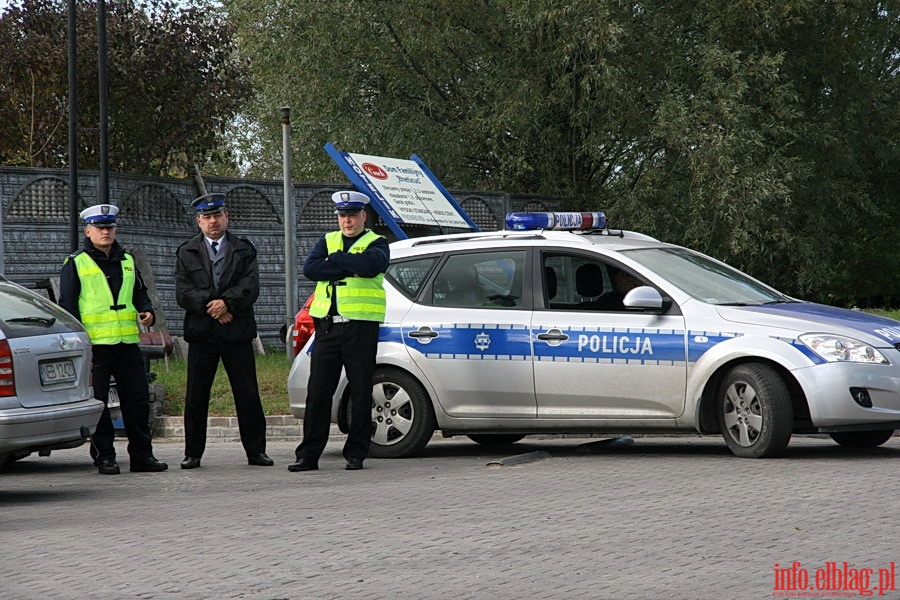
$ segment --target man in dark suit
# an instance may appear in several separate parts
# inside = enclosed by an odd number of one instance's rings
[[[273,461],[266,455],[265,420],[258,389],[253,342],[258,333],[253,307],[259,295],[259,279],[256,249],[250,240],[228,232],[228,215],[224,194],[213,193],[202,196],[193,201],[200,233],[180,246],[176,253],[176,300],[185,309],[184,338],[189,344],[184,422],[185,430],[185,457],[180,466],[184,469],[198,468],[205,449],[210,392],[220,359],[224,366],[233,392],[241,439],[250,465],[273,466]]]

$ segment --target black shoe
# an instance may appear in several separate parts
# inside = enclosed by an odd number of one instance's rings
[[[109,459],[105,459],[97,466],[99,474],[105,474],[109,475],[114,474],[120,474],[120,468],[118,464],[113,460]]]
[[[363,459],[355,457],[347,458],[346,466],[346,470],[359,470],[363,469]]]
[[[181,469],[191,469],[198,468],[202,465],[200,463],[201,459],[199,457],[195,458],[186,456],[180,464]]]
[[[289,471],[294,472],[307,471],[318,470],[318,465],[316,461],[310,459],[304,458],[300,458],[294,463],[289,465],[288,468]]]
[[[152,456],[148,458],[137,461],[132,461],[130,465],[130,472],[160,472],[168,469],[168,465]]]
[[[259,453],[252,456],[248,456],[248,464],[256,466],[274,466],[274,461],[264,453]]]

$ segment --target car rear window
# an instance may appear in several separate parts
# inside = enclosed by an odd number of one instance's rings
[[[0,281],[0,329],[7,339],[52,333],[63,333],[82,329],[81,325],[68,313],[56,305],[38,295],[7,281]]]

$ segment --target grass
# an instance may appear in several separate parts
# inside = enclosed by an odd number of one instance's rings
[[[256,356],[259,387],[265,415],[275,415],[290,414],[286,384],[291,365],[290,361],[283,350],[266,348],[266,354]],[[167,365],[164,361],[153,361],[151,371],[156,374],[155,383],[165,386],[166,394],[165,400],[159,412],[164,415],[175,416],[183,415],[186,380],[186,360],[169,358]],[[233,399],[227,377],[221,363],[212,388],[210,403],[210,416],[234,416],[235,412]],[[900,320],[900,309],[885,310],[875,309],[868,309],[865,311]]]
[[[263,408],[266,415],[277,415],[290,414],[286,384],[291,364],[284,350],[266,348],[266,354],[256,354],[256,369]],[[186,381],[187,364],[185,359],[174,359],[170,357],[167,363],[161,360],[152,361],[151,372],[156,374],[155,384],[164,385],[166,392],[164,401],[158,412],[163,415],[174,416],[183,416]],[[220,363],[211,391],[209,416],[235,416],[235,411],[233,398],[226,373]]]

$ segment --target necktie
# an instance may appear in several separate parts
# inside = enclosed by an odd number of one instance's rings
[[[218,241],[214,241],[212,243],[211,241],[211,246],[214,256],[216,253],[217,255],[219,242]]]

